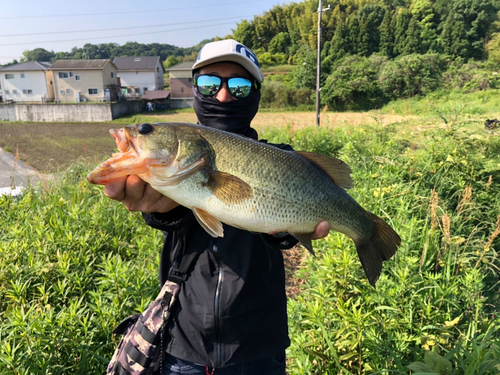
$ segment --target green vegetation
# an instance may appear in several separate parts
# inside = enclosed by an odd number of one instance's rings
[[[500,137],[484,131],[483,125],[452,113],[430,114],[440,122],[423,125],[414,120],[403,124],[345,127],[308,128],[295,131],[274,127],[262,132],[262,136],[274,142],[289,142],[297,149],[319,152],[340,157],[352,167],[355,186],[349,193],[366,208],[389,221],[402,237],[402,245],[395,257],[387,263],[375,290],[367,283],[351,240],[335,232],[314,244],[318,257],[308,257],[295,277],[303,281],[299,292],[289,303],[289,322],[292,344],[288,353],[290,374],[342,374],[410,373],[471,374],[498,374],[500,370],[499,258],[500,244]],[[95,161],[72,165],[54,181],[47,181],[17,197],[0,196],[0,374],[99,374],[103,372],[117,342],[110,333],[121,319],[144,308],[158,293],[157,273],[162,234],[145,226],[139,214],[127,212],[121,205],[106,198],[101,188],[87,183],[85,176]]]

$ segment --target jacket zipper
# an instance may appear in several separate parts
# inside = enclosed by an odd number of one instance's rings
[[[221,266],[221,262],[218,256],[218,250],[216,240],[215,241],[212,249],[218,266],[218,277],[216,287],[214,306],[215,309],[214,314],[214,321],[216,332],[216,336],[217,340],[216,345],[216,362],[215,369],[221,365],[222,361],[221,345],[222,337],[220,325],[220,295],[223,281],[224,277],[224,271]]]

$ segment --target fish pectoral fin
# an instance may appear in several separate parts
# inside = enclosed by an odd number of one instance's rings
[[[235,204],[240,203],[247,199],[251,198],[253,195],[253,191],[250,185],[249,185],[238,177],[224,172],[214,170],[209,173],[209,177],[206,185],[210,190],[218,199],[227,204]]]
[[[311,163],[322,171],[326,173],[333,181],[336,185],[345,189],[349,189],[353,187],[353,181],[351,176],[352,170],[346,163],[339,159],[324,155],[310,152],[302,151],[296,151],[295,153],[306,159]]]
[[[213,237],[222,237],[224,236],[222,223],[216,218],[210,214],[206,211],[199,208],[193,207],[192,210],[198,222],[207,232],[209,234]]]
[[[313,233],[294,233],[290,232],[290,234],[296,238],[314,257],[315,253],[312,246],[312,237]]]
[[[156,185],[172,186],[178,184],[194,174],[204,167],[206,163],[205,157],[202,157],[185,167],[181,167],[179,162],[177,160],[173,161],[170,165],[166,166],[160,163],[156,163],[153,161],[148,164],[149,171],[151,172],[151,180]]]

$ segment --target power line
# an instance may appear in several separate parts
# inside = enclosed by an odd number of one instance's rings
[[[129,34],[112,36],[95,37],[87,38],[59,40],[27,42],[19,43],[4,44],[0,44],[0,47],[11,46],[25,45],[34,44],[51,43],[68,42],[83,41],[99,39],[105,39],[125,37],[132,36],[152,34],[165,33],[175,31],[179,31],[192,29],[203,28],[232,24],[235,22],[228,22],[224,23],[200,26],[196,26],[192,27],[158,31],[154,32],[149,32]]]
[[[222,21],[226,20],[239,19],[251,17],[254,15],[248,15],[246,16],[232,17],[217,19],[198,21],[183,22],[175,23],[154,25],[138,26],[132,27],[110,28],[105,29],[81,30],[65,31],[43,32],[32,33],[20,34],[0,35],[0,37],[12,37],[27,36],[38,35],[61,34],[75,33],[92,32],[110,31],[121,30],[125,30],[147,28],[160,27],[181,25],[188,24],[204,22]]]
[[[180,10],[192,10],[193,6],[189,7],[175,8],[165,9],[145,10],[116,12],[102,13],[103,12],[97,13],[69,14],[49,15],[24,16],[6,17],[0,17],[0,19],[13,19],[36,18],[44,18],[67,17],[73,17],[96,16],[126,14],[148,13],[169,12]],[[235,2],[220,4],[215,4],[203,6],[196,6],[196,9],[205,8],[211,8],[220,6],[233,5],[237,5],[250,3],[254,4],[254,3],[266,1],[267,0],[254,0],[250,1],[235,3]]]

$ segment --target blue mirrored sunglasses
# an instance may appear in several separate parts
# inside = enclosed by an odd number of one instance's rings
[[[199,93],[205,96],[212,96],[217,94],[220,90],[224,82],[226,82],[230,93],[236,99],[248,97],[252,91],[252,87],[257,88],[256,82],[250,79],[241,77],[221,77],[214,75],[202,74],[204,75],[195,75],[193,83],[196,86]]]

